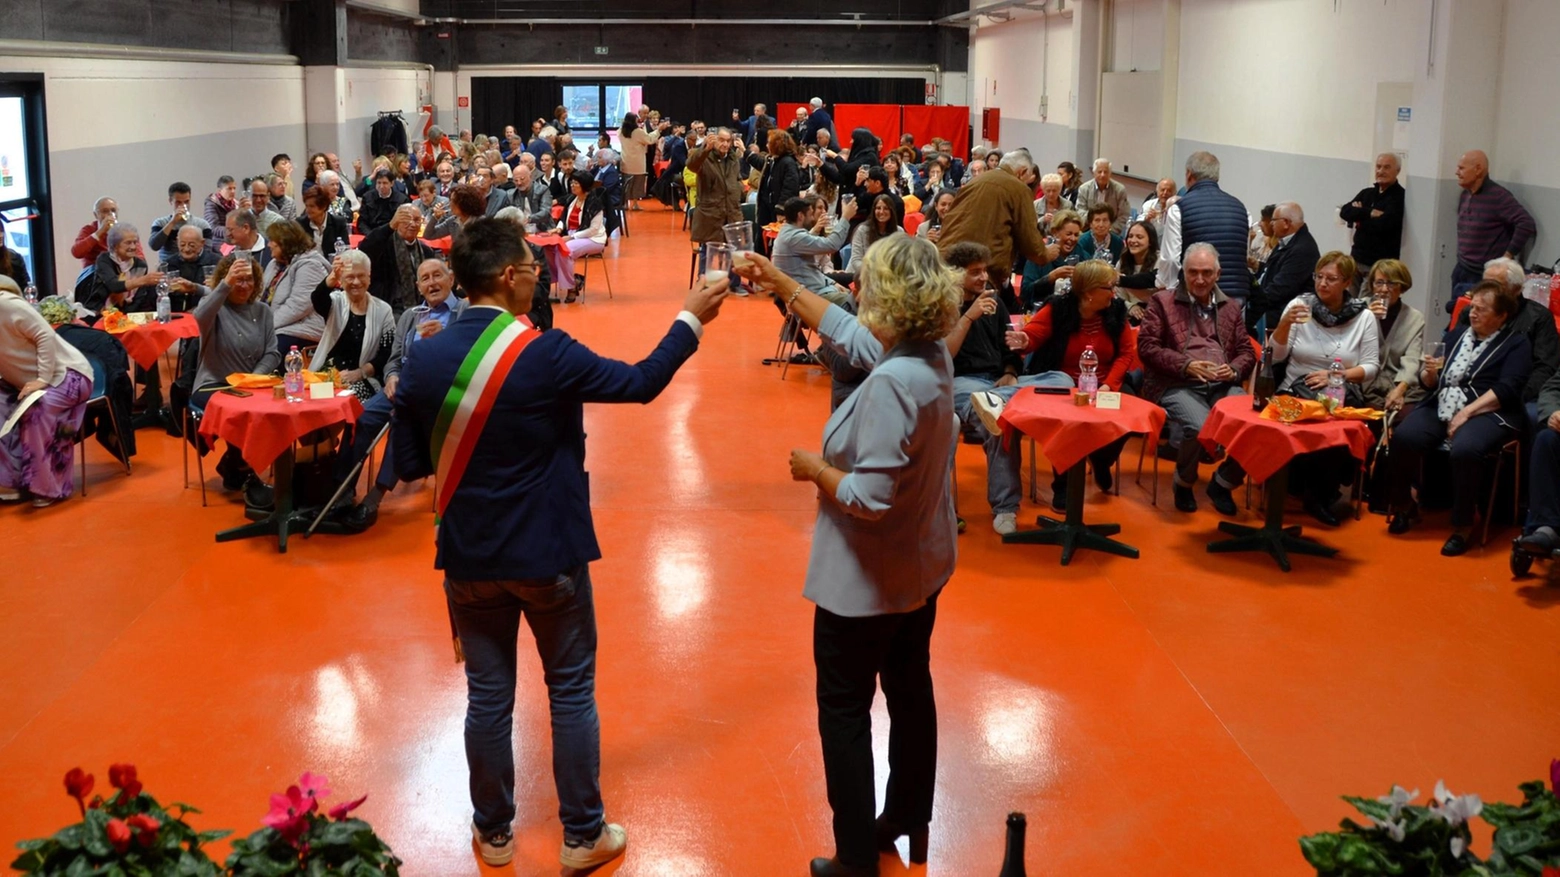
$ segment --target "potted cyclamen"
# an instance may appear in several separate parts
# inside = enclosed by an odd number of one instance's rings
[[[10,866],[27,875],[143,875],[147,877],[218,877],[224,870],[209,858],[201,846],[228,836],[228,831],[196,832],[184,819],[201,811],[179,802],[164,806],[144,790],[133,764],[114,764],[109,769],[110,784],[117,790],[111,797],[92,796],[96,778],[75,767],[64,777],[67,794],[76,800],[82,821],[64,828],[47,838],[19,842],[22,853]]]
[[[401,862],[366,822],[349,815],[366,801],[366,796],[330,807],[324,816],[320,812],[321,800],[331,794],[325,777],[307,772],[283,793],[271,795],[271,809],[261,821],[265,827],[233,843],[233,851],[225,863],[232,877],[273,877],[290,874],[388,875],[396,877]]]

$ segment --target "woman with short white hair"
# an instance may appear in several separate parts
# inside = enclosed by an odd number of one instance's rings
[[[368,256],[359,250],[348,250],[336,258],[326,279],[313,290],[311,300],[314,309],[324,320],[324,327],[309,367],[311,371],[320,372],[336,369],[340,384],[350,387],[360,400],[367,401],[379,392],[394,341],[395,319],[390,303],[369,294],[368,287],[372,268]]]

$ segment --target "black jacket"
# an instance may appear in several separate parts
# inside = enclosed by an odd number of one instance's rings
[[[1553,314],[1546,308],[1529,299],[1521,298],[1518,311],[1511,319],[1511,330],[1527,338],[1530,346],[1530,369],[1524,385],[1523,401],[1538,401],[1542,392],[1560,367],[1560,333],[1557,333]],[[1463,329],[1470,325],[1466,307],[1460,315],[1454,331]],[[1541,415],[1541,420],[1548,415]]]
[[[335,244],[338,240],[350,247],[350,230],[347,218],[333,213],[326,213],[326,223],[321,244],[321,251],[329,261],[335,254]],[[315,228],[306,212],[298,215],[297,222],[313,238]]]
[[[113,420],[93,408],[84,419],[82,437],[96,435],[100,445],[121,462],[136,454],[136,441],[131,419],[131,408],[134,395],[134,385],[129,373],[130,361],[127,352],[119,340],[106,332],[67,323],[55,329],[61,338],[102,367],[108,384],[105,395],[113,412]],[[115,422],[118,430],[111,429]]]
[[[1362,190],[1347,204],[1341,206],[1339,215],[1355,229],[1351,255],[1363,270],[1382,259],[1396,259],[1400,257],[1405,198],[1405,189],[1395,182],[1383,192],[1373,185]],[[1382,212],[1381,217],[1372,217],[1371,213],[1377,210]],[[1357,201],[1361,207],[1353,206]]]
[[[393,189],[389,198],[381,197],[377,190],[372,190],[363,198],[358,217],[358,231],[365,235],[376,229],[388,226],[396,211],[401,206],[409,203],[407,194]]]
[[[397,301],[395,297],[398,280],[398,272],[394,247],[400,244],[400,238],[392,228],[385,226],[372,231],[362,239],[358,249],[368,256],[371,263],[370,294],[391,304],[397,319],[407,307],[420,302],[420,297],[413,291],[410,300]],[[415,250],[413,260],[414,270],[424,259],[437,257],[438,253],[428,245],[417,239],[413,245]]]
[[[1293,235],[1289,241],[1274,250],[1258,280],[1254,304],[1266,313],[1268,327],[1275,326],[1284,307],[1299,295],[1314,292],[1313,274],[1320,257],[1319,248],[1307,226],[1303,225]]]
[[[205,268],[215,268],[222,256],[210,247],[204,247],[199,255],[193,260],[185,260],[181,254],[176,254],[159,267],[166,273],[171,274],[200,286],[205,284]],[[192,309],[198,296],[174,291],[170,296],[170,303],[174,312],[184,312]]]
[[[757,220],[760,226],[767,225],[777,220],[779,211],[787,200],[797,196],[804,187],[800,165],[794,156],[787,154],[768,161],[769,156],[762,154],[749,154],[748,159],[749,166],[762,172],[757,198]]]
[[[1531,347],[1526,337],[1511,324],[1500,333],[1504,336],[1494,339],[1473,365],[1459,385],[1467,389],[1466,401],[1470,403],[1492,389],[1499,400],[1501,414],[1514,428],[1526,423],[1524,388],[1531,370]],[[1458,342],[1470,329],[1467,325],[1459,325],[1444,334],[1447,365],[1449,364]],[[1428,388],[1437,394],[1443,385],[1446,373],[1443,368],[1437,385]],[[1437,401],[1433,396],[1422,404],[1434,406]]]
[[[996,312],[979,318],[970,326],[957,356],[953,358],[954,376],[976,376],[997,380],[1010,368],[1015,375],[1022,373],[1023,363],[1021,356],[1007,347],[1004,335],[1011,325],[1009,312],[999,299],[996,304]],[[970,301],[965,301],[960,306],[961,313],[969,307]]]

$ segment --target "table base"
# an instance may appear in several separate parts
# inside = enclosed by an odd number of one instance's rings
[[[1122,530],[1120,525],[1112,523],[1085,524],[1082,519],[1086,477],[1084,460],[1067,470],[1067,512],[1064,521],[1042,515],[1037,518],[1038,529],[1005,534],[1002,538],[1003,544],[1039,544],[1058,545],[1062,546],[1061,565],[1068,566],[1077,548],[1087,548],[1133,559],[1139,558],[1139,549],[1109,538]]]
[[[1251,527],[1230,522],[1220,522],[1219,529],[1235,538],[1210,543],[1206,546],[1209,553],[1223,553],[1247,551],[1264,551],[1272,556],[1283,572],[1291,571],[1288,553],[1326,557],[1336,556],[1338,550],[1301,535],[1301,526],[1283,526],[1283,509],[1288,490],[1289,468],[1287,464],[1265,482],[1266,506],[1263,527]]]
[[[293,485],[294,449],[290,446],[273,464],[275,507],[269,514],[246,509],[246,516],[254,516],[251,523],[218,532],[215,538],[218,543],[272,535],[278,538],[278,553],[286,553],[290,533],[307,532],[316,515],[310,512],[293,508]],[[329,534],[347,534],[351,532],[338,522],[322,521],[314,532]]]

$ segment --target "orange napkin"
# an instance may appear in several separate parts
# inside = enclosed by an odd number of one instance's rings
[[[248,389],[266,389],[283,385],[284,381],[280,376],[240,373],[235,373],[227,376],[227,382],[230,387]],[[303,374],[306,384],[325,382],[330,380],[329,375],[305,370]]]
[[[1277,396],[1272,399],[1259,416],[1264,419],[1288,423],[1315,421],[1334,419],[1368,421],[1380,420],[1384,412],[1369,408],[1337,407],[1329,411],[1328,403],[1318,400],[1306,400],[1291,396]]]

